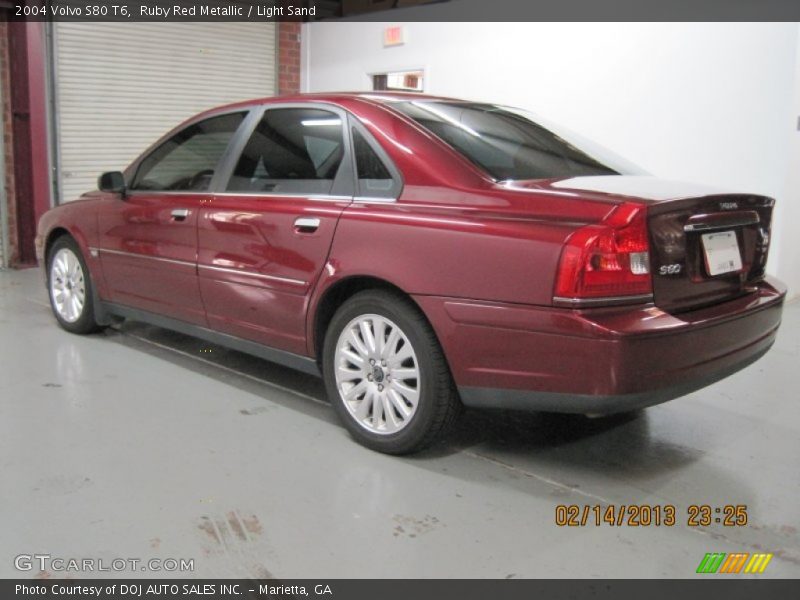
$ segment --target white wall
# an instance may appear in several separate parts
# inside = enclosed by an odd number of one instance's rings
[[[800,92],[795,89],[800,77],[797,62],[800,29],[796,23],[405,23],[407,42],[402,47],[383,48],[382,35],[386,23],[323,22],[304,24],[302,40],[303,72],[301,79],[304,91],[370,90],[370,73],[424,67],[426,92],[522,106],[568,126],[622,154],[658,176],[701,182],[769,195],[778,198],[781,218],[770,259],[770,270],[790,282],[794,294],[800,291],[799,236],[793,233],[800,220],[800,134],[795,128],[800,109]]]
[[[7,266],[8,254],[8,220],[7,216],[8,202],[8,196],[6,188],[5,141],[5,132],[3,120],[0,118],[0,270]],[[4,106],[3,89],[2,81],[0,81],[0,107]]]
[[[780,195],[778,218],[782,224],[775,242],[779,251],[777,255],[777,273],[790,285],[790,296],[800,297],[800,23],[797,27],[798,42],[796,52],[793,106],[786,120],[789,131],[786,136],[788,141],[787,165],[784,189]]]

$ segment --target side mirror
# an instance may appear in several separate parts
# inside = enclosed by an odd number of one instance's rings
[[[123,174],[118,171],[112,171],[101,174],[98,180],[98,187],[100,191],[120,194],[122,198],[126,197],[127,188],[125,182]]]

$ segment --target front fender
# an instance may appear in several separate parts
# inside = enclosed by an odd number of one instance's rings
[[[58,232],[69,234],[77,243],[88,268],[97,294],[102,298],[107,297],[101,262],[99,256],[93,256],[89,249],[97,245],[98,236],[97,215],[97,204],[104,201],[104,197],[90,197],[85,199],[57,206],[46,212],[40,219],[37,226],[36,247],[36,255],[40,266],[46,270],[47,250]]]

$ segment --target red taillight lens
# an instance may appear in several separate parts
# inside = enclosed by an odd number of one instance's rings
[[[576,231],[568,238],[562,251],[554,294],[556,302],[578,303],[583,299],[614,298],[652,294],[652,284],[649,267],[649,246],[645,208],[636,203],[626,203],[616,207],[601,223],[584,227]]]

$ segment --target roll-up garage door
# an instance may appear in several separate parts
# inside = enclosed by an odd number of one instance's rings
[[[55,119],[58,144],[59,201],[75,200],[81,193],[96,188],[97,176],[104,171],[123,169],[154,141],[183,120],[203,110],[225,103],[273,95],[276,89],[276,27],[273,23],[56,23],[55,28]]]

